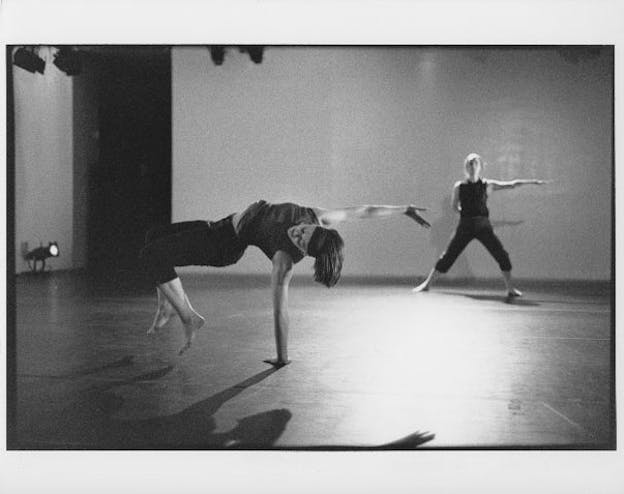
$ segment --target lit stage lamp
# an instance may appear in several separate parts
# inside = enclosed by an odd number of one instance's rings
[[[24,256],[25,260],[27,261],[30,268],[33,272],[43,272],[45,269],[46,259],[50,257],[59,257],[60,251],[57,242],[50,242],[45,248],[43,245],[28,252]],[[41,268],[37,270],[37,263],[41,261]]]
[[[13,57],[13,61],[16,66],[33,73],[38,72],[42,74],[44,73],[45,65],[45,61],[36,54],[34,48],[27,49],[22,47],[16,50]]]

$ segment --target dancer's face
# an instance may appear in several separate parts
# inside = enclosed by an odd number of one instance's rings
[[[308,244],[312,235],[317,227],[316,225],[306,224],[298,224],[300,225],[295,225],[289,228],[287,232],[290,239],[304,254],[308,254],[307,253]]]

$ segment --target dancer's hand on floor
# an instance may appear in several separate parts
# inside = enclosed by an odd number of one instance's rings
[[[275,358],[271,358],[273,359],[267,359],[263,360],[263,362],[268,363],[272,365],[277,368],[279,368],[289,364],[292,360],[282,360]]]

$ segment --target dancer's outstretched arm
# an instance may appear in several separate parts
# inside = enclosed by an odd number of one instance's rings
[[[525,185],[543,185],[549,183],[549,181],[537,179],[519,179],[508,181],[504,181],[489,179],[487,179],[487,183],[491,188],[492,191],[513,189],[520,186]]]
[[[284,251],[277,251],[273,257],[272,261],[273,265],[271,280],[272,294],[274,317],[274,326],[277,354],[277,358],[264,360],[266,362],[276,366],[282,366],[289,363],[288,354],[288,336],[289,326],[288,303],[288,294],[289,284],[292,277],[293,267],[293,262],[291,256]]]
[[[345,221],[364,219],[385,218],[401,215],[406,215],[424,227],[429,227],[430,225],[427,221],[418,214],[418,211],[425,211],[426,208],[409,205],[362,205],[358,206],[330,209],[314,208],[316,215],[323,226],[332,226]]]

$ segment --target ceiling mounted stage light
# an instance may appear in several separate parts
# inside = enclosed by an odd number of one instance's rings
[[[222,65],[224,60],[225,52],[225,47],[223,46],[211,46],[210,49],[211,58],[214,64],[218,66]]]
[[[263,58],[264,46],[251,45],[253,46],[241,46],[240,49],[241,52],[246,52],[249,54],[250,58],[255,64],[259,64],[263,62]]]
[[[81,53],[76,50],[66,47],[62,47],[55,53],[53,61],[54,65],[69,76],[72,76],[80,74],[82,67]]]
[[[43,272],[45,268],[46,259],[50,257],[57,257],[61,254],[57,242],[49,242],[48,247],[41,246],[30,251],[24,254],[24,259],[28,262],[29,266],[33,272]],[[38,271],[37,267],[37,262],[42,262],[42,267]]]
[[[34,48],[27,49],[22,47],[16,50],[13,57],[14,64],[19,67],[32,73],[38,72],[42,74],[44,73],[45,65],[45,61],[39,57]]]

